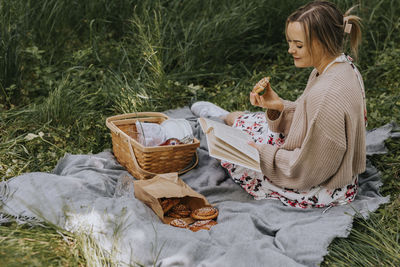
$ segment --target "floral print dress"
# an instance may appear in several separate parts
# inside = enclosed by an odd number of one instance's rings
[[[358,179],[356,175],[353,179],[352,183],[343,187],[332,190],[327,189],[322,186],[316,186],[307,191],[300,191],[287,188],[281,188],[275,185],[265,176],[261,173],[223,160],[221,164],[228,172],[233,180],[243,188],[248,193],[258,200],[263,199],[277,199],[286,205],[304,209],[312,207],[325,207],[345,204],[354,200],[358,187]],[[232,127],[240,129],[249,134],[255,143],[260,144],[270,144],[276,146],[280,146],[284,144],[286,138],[281,133],[277,133],[270,131],[264,112],[250,113],[239,116],[235,121]]]

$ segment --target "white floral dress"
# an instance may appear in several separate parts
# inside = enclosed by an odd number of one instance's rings
[[[351,183],[343,187],[332,190],[327,189],[321,186],[314,187],[307,191],[300,191],[287,188],[281,188],[275,185],[265,176],[261,173],[223,160],[221,164],[228,172],[234,181],[238,184],[248,193],[258,200],[263,199],[278,199],[286,205],[299,208],[322,207],[332,206],[345,204],[354,200],[358,187],[358,179],[356,175]],[[260,144],[270,144],[276,146],[280,146],[284,144],[285,138],[282,134],[270,131],[264,112],[258,113],[250,113],[242,115],[236,119],[232,127],[240,129],[247,133],[251,136],[255,143]]]

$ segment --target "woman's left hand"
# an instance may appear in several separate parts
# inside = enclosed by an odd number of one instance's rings
[[[252,105],[268,109],[276,110],[280,112],[282,112],[284,105],[282,100],[274,90],[272,89],[269,81],[268,78],[263,78],[255,85],[253,89],[250,93],[250,102]],[[261,87],[265,90],[263,94],[261,95],[255,92],[255,88],[258,88]]]

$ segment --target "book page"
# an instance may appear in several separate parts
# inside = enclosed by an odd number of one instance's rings
[[[255,161],[259,163],[260,162],[259,158],[259,154],[256,148],[252,147],[248,144],[249,141],[253,142],[252,138],[246,133],[241,130],[237,129],[221,123],[204,118],[201,118],[205,120],[207,128],[213,127],[213,131],[215,136],[248,156]]]
[[[231,162],[238,165],[258,171],[260,171],[259,158],[258,150],[248,145],[248,142],[253,140],[248,134],[238,129],[230,127],[230,126],[204,118],[200,118],[199,121],[203,131],[206,133],[209,154],[213,157]]]
[[[253,160],[246,155],[235,149],[231,146],[227,145],[222,146],[218,145],[222,142],[221,140],[215,144],[212,149],[210,153],[209,152],[210,156],[223,160],[245,167],[256,171],[261,172],[260,164],[257,162]]]

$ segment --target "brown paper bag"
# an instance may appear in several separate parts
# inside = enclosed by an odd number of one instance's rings
[[[205,197],[195,191],[179,178],[177,173],[168,173],[164,174],[159,174],[151,179],[145,180],[138,180],[134,181],[134,189],[135,197],[140,200],[151,208],[163,222],[167,224],[175,218],[165,216],[159,200],[161,198],[170,198],[174,197],[181,198],[181,203],[185,204],[192,210],[208,206],[211,206]],[[182,219],[189,224],[195,221],[191,217]]]

